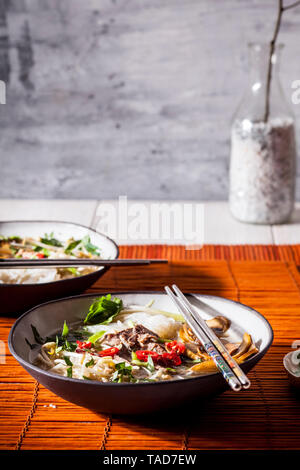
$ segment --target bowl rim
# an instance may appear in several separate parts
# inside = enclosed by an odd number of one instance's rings
[[[216,372],[209,374],[205,374],[193,377],[189,377],[182,379],[169,380],[145,383],[122,383],[90,381],[74,378],[65,377],[42,369],[21,358],[16,352],[13,345],[13,338],[14,332],[19,322],[33,311],[45,305],[54,304],[58,302],[62,302],[83,298],[102,296],[107,294],[106,292],[96,293],[91,293],[72,296],[54,300],[40,304],[27,311],[18,318],[11,328],[8,339],[8,346],[11,353],[15,358],[25,369],[29,367],[38,373],[60,381],[66,381],[70,383],[85,384],[100,387],[104,386],[123,387],[149,386],[168,385],[174,383],[181,383],[187,381],[197,381],[205,379],[208,377],[215,377],[220,375],[220,373]],[[185,294],[197,295],[207,299],[217,299],[222,301],[240,305],[259,318],[264,322],[269,333],[269,337],[266,346],[260,351],[253,356],[246,360],[243,364],[254,364],[266,354],[272,344],[274,337],[274,333],[271,325],[267,319],[260,313],[254,309],[240,302],[218,296],[204,295],[200,293],[190,292]],[[117,291],[112,293],[113,295],[132,294],[155,294],[165,295],[163,291]]]
[[[1,220],[0,224],[15,223],[19,224],[28,223],[47,223],[60,224],[64,225],[67,224],[83,228],[93,232],[105,238],[114,245],[116,251],[116,255],[113,259],[118,259],[120,253],[118,244],[114,240],[108,236],[90,227],[78,223],[66,221],[50,220],[46,220]],[[1,283],[0,288],[4,287],[11,288],[21,287],[23,288],[28,286],[29,287],[41,286],[54,285],[57,283],[69,282],[72,280],[77,279],[77,277],[72,278],[58,280],[40,283],[26,283],[22,284],[12,283]],[[104,274],[104,273],[111,268],[107,267],[100,268],[90,273],[78,276],[78,278],[87,278],[95,273],[99,271]]]

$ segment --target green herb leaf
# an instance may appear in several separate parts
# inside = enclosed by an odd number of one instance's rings
[[[91,360],[85,363],[85,367],[90,367],[96,364],[95,363],[95,362],[93,358],[91,358]]]
[[[155,371],[155,367],[153,361],[153,360],[150,354],[149,353],[147,363],[147,367],[150,372],[154,372]]]
[[[56,335],[55,340],[56,344],[56,348],[55,350],[56,354],[63,350],[66,351],[73,352],[75,351],[77,347],[76,343],[73,343],[67,340],[66,337],[69,333],[69,329],[66,323],[66,321],[64,321],[63,329],[61,335],[62,336]],[[55,339],[51,339],[52,342]]]
[[[77,347],[76,344],[70,343],[69,341],[65,340],[64,344],[62,345],[62,349],[70,352],[74,352],[75,351]]]
[[[100,251],[98,247],[92,244],[90,240],[90,236],[88,235],[86,235],[82,240],[81,242],[82,244],[88,252],[94,255],[98,256],[100,255]]]
[[[116,369],[114,373],[111,378],[111,381],[120,383],[124,381],[135,382],[137,380],[133,377],[132,372],[132,366],[126,366],[126,365],[125,361],[121,363],[114,364]]]
[[[14,242],[21,243],[22,241],[22,239],[20,237],[16,236],[8,236],[0,235],[0,241],[4,241],[9,242],[16,241]]]
[[[99,331],[88,338],[87,341],[93,343],[91,344],[95,344],[99,338],[100,338],[104,335],[105,331]]]
[[[67,371],[67,377],[73,378],[72,377],[72,366],[68,368]]]
[[[34,250],[32,251],[36,252],[40,252],[43,253],[45,257],[49,257],[50,255],[49,249],[48,251],[46,248],[43,248],[39,246],[35,246]]]
[[[143,361],[140,361],[137,357],[136,353],[132,351],[132,356],[131,360],[132,364],[142,367],[146,367],[147,365],[147,363]]]
[[[82,375],[83,379],[88,380],[92,380],[92,379],[88,377],[83,375],[83,377]]]
[[[63,246],[61,242],[55,238],[53,232],[50,234],[45,234],[43,238],[41,238],[41,242],[45,244],[58,247],[62,247]]]
[[[74,240],[72,241],[71,241],[65,250],[65,253],[68,254],[72,254],[72,251],[80,244],[82,240]]]
[[[65,269],[74,275],[77,276],[81,275],[80,274],[77,268],[73,267],[69,267],[67,268]]]
[[[59,338],[60,337],[56,336],[56,344],[55,353],[57,354],[64,349],[63,348],[62,346],[59,346]]]
[[[162,344],[174,341],[172,340],[161,338],[157,338],[156,340],[157,342]]]
[[[62,338],[66,338],[69,332],[69,329],[66,323],[66,321],[64,321],[63,329],[62,331],[62,335],[61,333]]]
[[[40,335],[38,332],[38,331],[35,326],[31,325],[31,327],[35,341],[39,344],[43,345],[45,342],[45,341]]]
[[[90,307],[87,315],[84,321],[84,324],[102,324],[106,325],[110,323],[119,313],[122,310],[123,306],[122,300],[118,298],[111,300],[111,296],[109,293],[107,296],[103,296],[95,300]]]
[[[147,362],[142,361],[138,359],[136,353],[134,352],[132,352],[132,364],[142,367],[146,367],[150,372],[154,372],[155,370],[155,368],[153,360],[150,354],[148,355]]]
[[[169,367],[165,369],[170,372],[175,373],[177,372],[176,369],[170,368]]]
[[[67,365],[69,366],[73,366],[73,364],[69,357],[68,356],[64,356],[64,359]]]

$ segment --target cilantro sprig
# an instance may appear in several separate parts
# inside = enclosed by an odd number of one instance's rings
[[[88,235],[86,235],[82,240],[81,242],[82,244],[88,252],[96,256],[99,256],[100,254],[99,248],[95,245],[91,243],[90,236]]]
[[[64,356],[64,359],[67,366],[70,366],[67,369],[67,377],[68,377],[72,378],[73,372],[73,364],[69,357],[68,356]]]
[[[65,253],[68,254],[72,254],[72,252],[81,242],[81,240],[72,240],[68,245],[65,250]]]
[[[41,242],[47,245],[58,247],[62,247],[63,246],[61,242],[58,239],[54,238],[54,233],[52,232],[49,234],[45,233],[44,237],[41,238]]]
[[[82,239],[76,240],[71,240],[65,250],[65,253],[71,255],[73,254],[73,250],[82,248],[82,247],[86,249],[87,252],[91,254],[96,256],[100,256],[100,249],[95,245],[91,243],[91,240],[89,235],[85,235]]]
[[[95,360],[92,358],[91,357],[90,361],[89,361],[85,363],[85,367],[93,367],[91,366],[95,365]]]
[[[115,371],[111,378],[111,381],[114,382],[120,383],[125,381],[134,382],[136,381],[132,374],[132,366],[127,366],[125,362],[121,362],[123,363],[119,363],[115,364]]]
[[[64,321],[63,328],[61,334],[56,336],[56,348],[55,350],[56,354],[63,350],[65,351],[74,352],[77,346],[73,343],[69,341],[68,340],[67,338],[69,334],[69,328],[67,325],[66,321]]]

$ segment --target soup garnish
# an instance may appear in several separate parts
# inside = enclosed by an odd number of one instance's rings
[[[152,382],[186,378],[217,371],[216,366],[180,315],[156,309],[150,304],[145,306],[133,305],[124,306],[122,300],[109,294],[97,299],[92,303],[82,322],[69,326],[64,322],[61,332],[53,337],[43,340],[38,336],[41,347],[35,363],[44,369],[63,376],[86,380],[93,380],[102,382],[133,383]],[[230,342],[227,335],[231,322],[224,316],[218,316],[205,321],[221,339],[228,351],[239,364],[258,351],[249,334],[244,332],[241,342]]]
[[[84,236],[82,239],[77,239],[71,238],[65,241],[60,240],[52,233],[46,234],[39,238],[12,236],[0,236],[0,258],[47,259],[81,258],[94,259],[101,258],[100,248],[92,243],[89,235]],[[21,284],[50,282],[79,276],[91,273],[99,268],[91,266],[47,268],[4,269],[0,269],[0,283],[12,284],[13,283]]]

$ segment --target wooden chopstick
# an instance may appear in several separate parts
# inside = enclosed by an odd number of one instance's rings
[[[219,351],[220,353],[227,362],[241,383],[244,389],[248,389],[252,383],[250,381],[240,367],[232,357],[227,350],[221,341],[211,328],[208,327],[206,323],[203,319],[198,313],[187,299],[179,288],[174,284],[172,286],[174,291],[184,304],[196,321],[204,331],[210,340]]]
[[[168,260],[164,259],[115,259],[111,260],[95,259],[45,259],[47,258],[39,259],[32,259],[0,258],[0,269],[15,268],[25,268],[29,267],[34,268],[61,267],[95,266],[104,267],[116,267],[129,266],[168,263]]]
[[[232,390],[236,391],[240,391],[242,387],[241,383],[236,376],[233,371],[216,347],[215,347],[206,334],[200,327],[200,326],[196,321],[180,298],[174,294],[168,286],[165,286],[165,290],[167,294],[173,301],[177,307],[184,317],[187,323],[202,344],[207,353],[212,359],[231,388]]]

